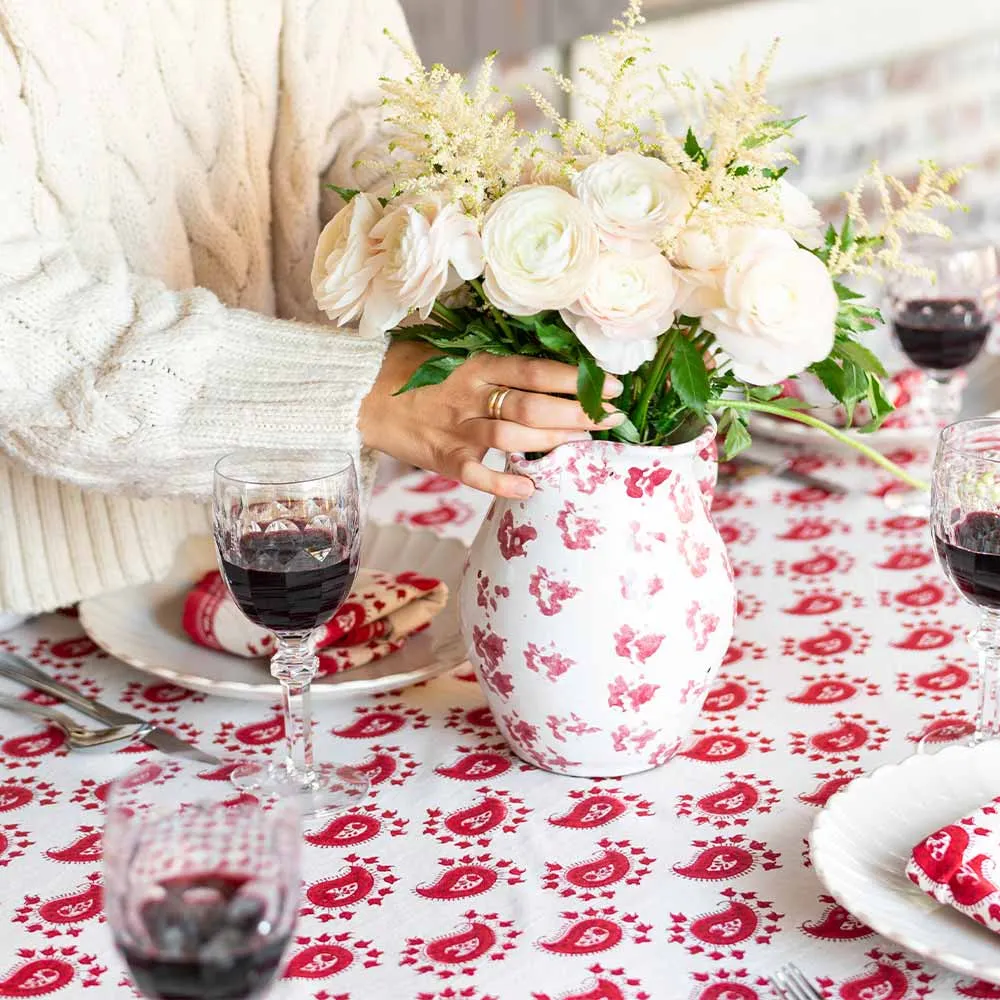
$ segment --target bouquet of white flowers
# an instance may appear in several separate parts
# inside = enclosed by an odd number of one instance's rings
[[[385,115],[392,139],[379,166],[389,181],[384,194],[337,189],[347,203],[323,231],[312,279],[319,306],[338,324],[359,323],[362,332],[428,342],[441,352],[417,371],[403,391],[438,383],[477,352],[551,358],[578,366],[578,399],[590,417],[601,418],[603,373],[617,374],[626,388],[615,404],[629,419],[603,435],[636,444],[663,445],[683,440],[713,415],[729,457],[750,444],[746,418],[755,410],[819,426],[918,486],[903,470],[808,412],[805,402],[782,394],[778,383],[809,370],[848,412],[864,402],[874,431],[892,408],[883,391],[884,369],[859,338],[880,319],[846,283],[850,276],[906,266],[900,254],[904,233],[951,235],[930,212],[958,207],[949,192],[963,172],[925,163],[911,188],[874,167],[846,197],[844,224],[825,228],[810,199],[784,177],[794,159],[784,146],[798,119],[785,119],[764,95],[771,57],[755,72],[742,62],[729,82],[704,85],[649,64],[650,43],[642,34],[641,0],[633,0],[608,37],[594,39],[600,65],[582,71],[586,86],[576,95],[591,112],[592,123],[565,119],[538,92],[533,95],[552,128],[533,134],[517,129],[513,111],[490,84],[492,56],[474,84],[438,65],[428,70],[409,52],[413,72],[404,80],[384,80]],[[879,201],[880,227],[870,224],[861,205],[866,189]],[[559,87],[576,93],[575,84],[555,74]],[[413,313],[423,322],[398,326]]]

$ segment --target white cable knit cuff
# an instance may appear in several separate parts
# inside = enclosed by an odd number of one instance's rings
[[[224,344],[209,364],[202,393],[191,410],[184,430],[195,439],[194,448],[222,453],[237,448],[273,448],[340,447],[358,454],[361,444],[357,426],[359,405],[369,391],[381,366],[387,343],[386,338],[365,339],[348,331],[267,318],[250,312],[228,311]]]

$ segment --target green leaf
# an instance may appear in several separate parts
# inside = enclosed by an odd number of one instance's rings
[[[724,460],[729,460],[747,449],[753,442],[742,418],[737,416],[732,422],[725,437],[722,456]]]
[[[525,330],[534,331],[536,323],[544,321],[546,313],[538,313],[527,316],[523,316],[505,315],[508,325]]]
[[[486,340],[483,335],[473,331],[467,331],[466,334],[439,337],[423,336],[422,340],[438,348],[449,352],[454,351],[476,352],[488,349],[491,345],[490,341]]]
[[[411,340],[421,340],[427,337],[438,337],[446,335],[455,336],[460,336],[459,332],[434,324],[425,323],[421,324],[414,324],[398,328],[391,334],[394,339],[413,341]]]
[[[469,324],[464,332],[429,324],[418,324],[402,328],[393,335],[395,339],[407,341],[416,341],[428,343],[448,353],[457,352],[474,352],[483,350],[494,341],[493,331],[488,327],[474,322]]]
[[[847,251],[854,241],[854,230],[853,221],[849,215],[845,217],[841,230],[839,242],[841,251]]]
[[[894,411],[894,406],[885,395],[881,381],[875,376],[869,373],[867,399],[872,415],[871,420],[860,429],[864,433],[870,433],[878,429],[888,415]]]
[[[873,327],[874,324],[852,312],[846,311],[841,311],[838,315],[836,321],[836,329],[848,335],[865,332]]]
[[[702,355],[690,341],[682,336],[675,341],[670,370],[671,384],[683,403],[699,414],[704,414],[706,404],[710,396],[710,385],[708,372]]]
[[[850,361],[857,366],[882,378],[887,378],[887,373],[881,361],[867,348],[855,341],[846,339],[838,343],[835,349],[835,354]]]
[[[866,371],[850,361],[845,361],[843,366],[844,384],[844,394],[841,401],[847,412],[847,425],[851,426],[853,422],[854,410],[858,402],[866,398],[869,391],[868,375]]]
[[[399,395],[415,389],[437,385],[441,383],[457,368],[464,362],[464,358],[448,356],[431,358],[422,364],[414,373],[406,384],[406,385],[392,395]]]
[[[755,130],[743,143],[744,148],[755,148],[769,143],[789,134],[792,128],[806,117],[802,115],[795,118],[783,120],[779,119],[763,122]]]
[[[592,420],[599,422],[607,416],[603,404],[603,385],[605,377],[593,357],[585,352],[578,362],[577,397],[584,411]]]
[[[641,439],[638,431],[630,419],[626,418],[624,421],[610,431],[610,436],[614,439],[633,444],[641,444]]]
[[[768,402],[781,396],[783,389],[781,385],[768,385],[764,386],[755,386],[749,390],[749,397],[755,401]]]
[[[782,132],[788,132],[804,119],[807,115],[801,115],[793,118],[782,120],[773,120],[763,123],[763,126]]]
[[[789,168],[788,166],[784,166],[776,169],[770,168],[765,168],[762,172],[763,176],[774,181],[780,180],[787,172]]]
[[[478,316],[466,323],[466,332],[475,334],[481,337],[485,342],[492,343],[502,343],[502,334],[490,323],[483,317]]]
[[[844,377],[842,369],[833,358],[828,358],[813,364],[809,370],[816,375],[834,398],[839,401],[844,401]]]
[[[549,351],[558,357],[576,361],[580,350],[580,343],[571,331],[557,324],[539,321],[535,324],[534,331],[541,344]]]
[[[705,170],[708,166],[708,157],[690,127],[685,138],[684,150],[691,160],[695,162]]]
[[[882,320],[881,310],[877,307],[858,305],[852,304],[844,308],[849,308],[858,315],[880,321]]]
[[[773,399],[767,404],[771,407],[788,411],[794,411],[807,410],[811,408],[809,403],[804,400],[793,397],[781,397],[783,398]]]
[[[833,286],[840,301],[856,300],[864,298],[863,294],[854,291],[840,282],[834,281]]]
[[[837,231],[831,222],[829,223],[825,232],[824,241],[825,245],[828,249],[832,249],[837,242]]]
[[[326,184],[325,186],[329,189],[337,193],[344,201],[348,203],[361,192],[357,189],[352,189],[343,187],[333,184]]]

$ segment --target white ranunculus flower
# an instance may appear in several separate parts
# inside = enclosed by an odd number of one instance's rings
[[[595,358],[603,370],[615,374],[627,374],[655,355],[657,338],[670,327],[673,321],[677,284],[673,268],[661,254],[634,257],[605,249],[601,254],[590,282],[579,300],[560,312],[563,320]]]
[[[383,217],[370,231],[376,250],[374,262],[378,269],[372,284],[361,323],[361,334],[371,336],[392,330],[413,310],[426,319],[438,297],[466,281],[479,277],[483,270],[482,244],[475,220],[438,196],[402,199],[388,208]]]
[[[357,195],[332,218],[321,233],[314,258],[311,279],[314,296],[320,309],[332,320],[341,326],[356,320],[364,309],[371,285],[379,266],[374,258],[375,252],[372,230],[382,217],[383,211],[377,199],[369,194],[363,193]]]
[[[728,262],[731,228],[726,226],[706,227],[702,224],[696,224],[683,228],[676,241],[673,254],[675,263],[683,268],[704,271],[724,268]]]
[[[683,315],[698,317],[723,305],[722,282],[730,256],[730,246],[734,229],[726,226],[706,227],[703,222],[685,228],[679,235],[674,248],[673,258],[676,265],[679,288],[677,302],[677,312]]]
[[[682,270],[677,270],[678,292],[676,302],[676,311],[680,315],[698,318],[723,305],[722,280],[725,270]]]
[[[722,283],[723,305],[703,315],[702,322],[733,362],[734,374],[746,383],[763,385],[777,383],[827,356],[832,349],[838,301],[830,275],[821,261],[808,251],[797,247],[791,236],[781,231],[749,228],[733,234],[730,247],[733,253]]]
[[[520,181],[520,186],[539,185],[548,185],[558,187],[568,191],[572,191],[572,182],[567,172],[558,161],[532,157],[527,160],[521,172]]]
[[[824,225],[822,217],[810,198],[799,188],[781,178],[778,182],[779,203],[784,222],[794,233],[795,238],[806,247],[813,248],[819,247],[823,240]]]
[[[606,245],[622,253],[641,255],[658,253],[656,239],[671,236],[681,224],[690,206],[686,189],[679,174],[661,160],[634,152],[624,151],[600,159],[583,170],[574,180],[574,189],[577,195],[591,211]]]
[[[598,231],[586,207],[571,194],[557,187],[542,185],[515,188],[503,196],[490,208],[483,222],[482,237],[485,260],[484,290],[492,303],[502,311],[518,316],[531,315],[543,310],[560,309],[579,299],[590,280],[601,248]]]

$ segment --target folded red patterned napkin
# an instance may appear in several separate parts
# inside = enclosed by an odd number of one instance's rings
[[[954,908],[994,931],[1000,932],[1000,875],[994,859],[1000,831],[1000,796],[968,816],[935,831],[914,847],[906,869],[907,877],[937,901]]]
[[[448,587],[440,581],[411,572],[394,574],[362,569],[358,573],[353,590],[335,617],[316,633],[320,675],[329,675],[376,661],[400,649],[409,637],[425,629],[447,603]],[[213,570],[200,580],[186,598],[183,615],[183,628],[194,641],[204,646],[246,657],[269,657],[274,650],[274,635],[245,618],[231,598],[219,573]]]

